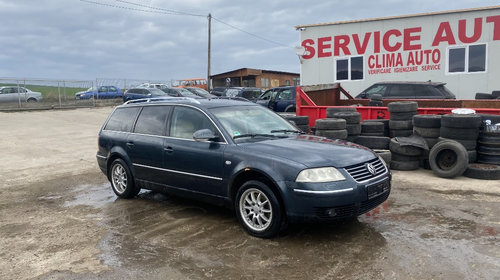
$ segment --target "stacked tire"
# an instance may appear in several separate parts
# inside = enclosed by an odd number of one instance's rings
[[[500,122],[500,115],[481,115],[482,121],[478,141],[477,150],[478,156],[476,161],[480,163],[489,164],[500,165],[500,130],[489,131],[486,126],[486,120],[490,120],[492,126]]]
[[[361,124],[361,136],[384,136],[389,137],[390,133],[389,126],[389,119],[372,119],[370,120],[364,120]],[[383,128],[381,129],[380,127],[380,123],[382,123]],[[371,123],[377,123],[375,124],[369,124]]]
[[[346,139],[350,141],[355,141],[358,136],[360,135],[361,131],[361,115],[358,111],[357,113],[353,107],[354,111],[343,111],[331,113],[331,117],[334,118],[340,119],[344,119],[346,123],[346,127],[345,128],[347,132],[347,137],[343,139]]]
[[[467,151],[468,155],[468,162],[472,163],[476,161],[477,155],[476,149],[479,132],[479,128],[482,120],[480,115],[476,114],[451,114],[447,115],[443,115],[441,119],[440,136],[438,141],[449,140],[453,140],[462,144]]]
[[[383,106],[382,95],[378,94],[373,94],[370,99],[369,106],[375,106],[379,107]]]
[[[428,161],[430,149],[438,142],[440,135],[441,119],[441,115],[414,115],[413,118],[413,134],[423,137],[429,149],[423,151],[420,161],[420,166],[426,169],[430,169],[429,161]]]
[[[390,119],[389,123],[390,133],[390,137],[405,137],[413,135],[413,124],[412,119],[414,115],[417,115],[418,104],[416,102],[406,101],[401,102],[392,102],[388,104],[388,110],[390,113]]]
[[[325,137],[331,139],[341,139],[346,140],[348,133],[346,129],[346,120],[342,119],[332,118],[327,118],[325,119],[317,119],[315,122],[315,135]]]
[[[413,146],[406,145],[402,145],[395,137],[390,140],[389,148],[391,153],[391,161],[390,165],[391,169],[398,170],[414,170],[418,169],[420,165],[420,161],[423,149]]]
[[[283,116],[282,117],[289,121],[293,121],[294,124],[300,129],[304,132],[309,133],[309,128],[310,130],[309,123],[309,117],[307,116],[296,116],[295,114],[283,113],[279,115]]]

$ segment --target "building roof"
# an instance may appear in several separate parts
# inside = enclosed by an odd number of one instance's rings
[[[212,75],[210,76],[211,78],[219,76],[225,76],[223,75],[233,74],[239,72],[241,73],[242,72],[250,73],[256,75],[260,75],[263,73],[271,73],[284,74],[295,75],[299,76],[301,74],[297,73],[287,72],[282,71],[266,70],[259,69],[245,68],[239,68],[241,69],[237,69],[230,71],[226,72]]]
[[[356,20],[340,21],[336,22],[324,23],[313,24],[303,25],[298,25],[294,27],[297,29],[311,27],[316,27],[323,26],[334,25],[354,23],[377,21],[395,19],[409,18],[414,17],[418,17],[436,15],[450,14],[457,13],[465,12],[480,11],[487,10],[500,9],[500,6],[488,6],[490,7],[485,7],[471,8],[455,10],[436,12],[427,13],[409,14],[411,15],[394,16],[375,18]]]

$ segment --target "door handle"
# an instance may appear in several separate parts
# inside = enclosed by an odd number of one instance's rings
[[[126,143],[127,147],[132,148],[134,145],[134,143],[132,142],[128,142]]]
[[[168,153],[172,153],[173,152],[173,148],[169,146],[167,147],[165,147],[164,150],[165,151]]]

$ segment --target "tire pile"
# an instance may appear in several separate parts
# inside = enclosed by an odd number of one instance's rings
[[[373,94],[370,99],[369,106],[375,106],[379,107],[383,106],[382,95],[378,94]]]
[[[482,119],[480,115],[476,114],[450,114],[441,116],[441,124],[439,141],[447,140],[455,140],[464,146],[468,154],[468,162],[472,163],[476,161],[477,155],[476,149],[479,132],[479,128],[481,125]]]
[[[342,119],[332,118],[328,118],[324,119],[317,119],[315,122],[315,135],[325,137],[331,139],[346,139],[348,134],[346,127],[346,120]]]
[[[309,125],[309,117],[307,116],[296,116],[295,114],[285,113],[281,113],[280,115],[284,118],[289,121],[293,121],[296,126],[301,130],[306,133],[309,133],[310,128]]]
[[[492,91],[492,93],[476,93],[475,98],[476,100],[489,99],[500,99],[500,91],[496,90],[497,91]]]
[[[489,120],[491,124],[495,124],[500,123],[500,115],[482,115],[482,124],[480,128],[477,150],[478,156],[476,161],[480,163],[500,165],[500,131],[487,131],[486,126],[486,120]]]
[[[360,121],[361,119],[361,114],[357,112],[354,107],[330,107],[332,108],[327,108],[326,113],[327,119],[317,119],[315,125],[315,135],[320,136],[326,137],[332,139],[340,139],[344,140],[348,139],[351,140],[359,135],[361,131]]]
[[[430,150],[423,150],[422,155],[420,159],[420,166],[426,169],[431,169],[429,163],[429,152],[432,147],[437,143],[440,136],[441,119],[441,115],[414,115],[413,118],[413,133],[422,137],[425,141],[429,149]]]
[[[407,137],[413,135],[413,126],[412,119],[414,115],[417,115],[418,104],[415,102],[408,101],[410,102],[402,101],[404,102],[393,102],[388,104],[388,110],[390,113],[390,119],[389,123],[390,133],[390,137]]]

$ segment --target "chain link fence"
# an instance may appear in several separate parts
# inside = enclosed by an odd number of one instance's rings
[[[171,87],[171,81],[164,80],[136,79],[125,79],[99,78],[95,80],[63,80],[20,78],[0,78],[0,110],[19,109],[38,109],[59,108],[82,107],[89,107],[111,105],[117,105],[123,103],[123,95],[128,89],[139,86],[145,83],[154,83],[165,84]]]

